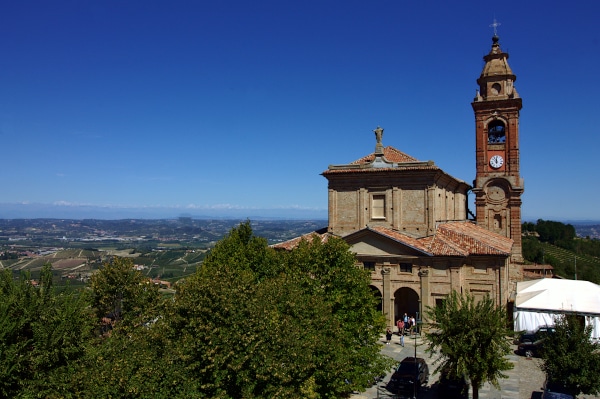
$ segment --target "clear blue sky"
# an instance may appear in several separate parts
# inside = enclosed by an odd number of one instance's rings
[[[600,63],[599,2],[499,1],[296,1],[230,0],[208,1],[23,1],[4,1],[0,15],[0,141],[2,150],[0,217],[71,216],[80,208],[106,218],[118,215],[145,216],[216,215],[233,212],[242,217],[261,215],[327,217],[327,181],[320,174],[331,164],[347,163],[374,151],[374,127],[385,127],[383,142],[422,160],[432,160],[451,175],[471,183],[475,175],[475,125],[471,105],[493,32],[489,25],[497,18],[501,48],[510,54],[509,63],[517,76],[516,87],[523,99],[521,118],[521,168],[525,183],[523,218],[565,220],[600,219],[598,165],[600,145]]]

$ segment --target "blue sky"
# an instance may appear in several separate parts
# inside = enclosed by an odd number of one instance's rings
[[[297,1],[21,1],[4,2],[0,16],[0,142],[2,146],[0,217],[68,217],[85,213],[85,217],[206,215],[327,217],[327,182],[320,174],[331,164],[347,163],[374,151],[374,128],[385,127],[383,142],[422,160],[432,160],[451,175],[471,183],[475,175],[475,124],[471,106],[485,54],[489,51],[493,32],[489,25],[497,18],[501,48],[510,54],[509,62],[517,78],[515,86],[524,100],[521,115],[521,169],[525,182],[523,209],[524,219],[600,220],[600,186],[597,163],[600,142],[597,119],[600,111],[600,35],[597,24],[600,3],[593,1],[559,2],[535,1]]]

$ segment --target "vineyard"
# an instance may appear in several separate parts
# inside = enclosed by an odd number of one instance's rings
[[[543,262],[553,265],[556,274],[562,277],[574,280],[576,272],[578,279],[588,280],[596,283],[600,283],[600,259],[591,255],[581,254],[576,254],[572,251],[547,243],[540,243],[543,251]]]
[[[101,250],[65,249],[48,250],[47,253],[27,254],[14,259],[0,260],[0,269],[12,269],[16,277],[23,272],[30,272],[33,279],[37,279],[43,266],[48,263],[52,264],[53,273],[59,285],[69,280],[71,285],[77,285],[84,284],[87,280],[104,262],[108,262],[113,256],[133,258],[135,264],[140,267],[143,274],[151,278],[158,278],[172,282],[194,273],[205,257],[206,250],[197,249],[187,250],[179,248],[175,249],[151,250],[147,252],[139,252],[134,249],[107,249]]]

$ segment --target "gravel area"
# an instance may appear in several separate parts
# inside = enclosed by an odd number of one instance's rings
[[[545,376],[539,366],[540,363],[540,359],[534,358],[527,358],[520,355],[515,366],[518,370],[520,379],[519,384],[519,395],[520,399],[541,398],[541,397]]]

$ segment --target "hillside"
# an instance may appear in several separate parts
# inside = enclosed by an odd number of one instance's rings
[[[600,283],[600,259],[596,257],[584,254],[576,254],[575,252],[547,243],[541,243],[543,249],[545,254],[545,262],[552,264],[557,264],[560,270],[556,270],[562,277],[574,279],[577,273],[577,278],[592,281],[596,283]]]
[[[526,261],[541,264],[549,264],[553,266],[555,274],[563,278],[587,280],[600,285],[600,240],[586,235],[582,237],[583,232],[591,233],[595,227],[591,226],[592,230],[582,230],[580,225],[576,229],[573,225],[552,221],[545,221],[540,219],[535,223],[523,223],[523,255]]]

